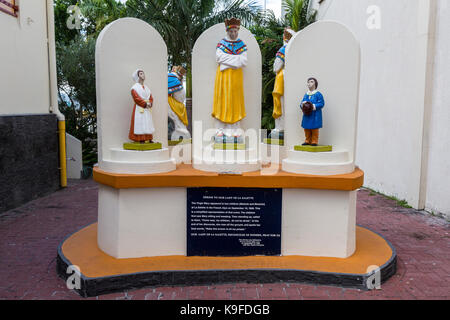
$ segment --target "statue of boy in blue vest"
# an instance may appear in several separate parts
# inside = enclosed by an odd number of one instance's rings
[[[302,122],[302,128],[304,129],[306,138],[303,146],[318,146],[319,138],[319,131],[323,126],[322,114],[322,110],[325,105],[325,102],[322,94],[317,90],[318,86],[318,81],[314,78],[309,78],[307,84],[309,91],[305,94],[300,106],[304,114]]]

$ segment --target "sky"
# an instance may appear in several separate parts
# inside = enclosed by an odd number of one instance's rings
[[[281,0],[266,0],[266,8],[272,10],[275,14],[275,16],[279,18],[281,15]],[[260,1],[261,6],[264,6],[264,1],[262,0],[258,0],[259,3]]]
[[[271,10],[274,11],[276,17],[280,17],[281,15],[281,0],[257,0],[255,1],[259,2],[262,7],[264,7],[264,2],[266,2],[266,8]],[[128,0],[119,0],[120,2],[124,3]]]

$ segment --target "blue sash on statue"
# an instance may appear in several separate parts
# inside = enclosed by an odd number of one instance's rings
[[[284,63],[285,61],[285,55],[286,45],[285,45],[281,48],[280,48],[276,55],[276,57],[280,58]]]
[[[221,49],[224,53],[234,55],[239,55],[246,51],[247,51],[247,47],[243,41],[239,39],[235,41],[225,40],[227,39],[223,39],[218,43],[217,48]]]
[[[171,94],[182,90],[183,89],[183,85],[175,73],[169,73],[168,76],[168,94]]]

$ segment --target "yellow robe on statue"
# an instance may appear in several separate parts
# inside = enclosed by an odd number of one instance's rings
[[[276,74],[274,89],[272,94],[273,96],[273,106],[274,104],[273,113],[273,118],[276,119],[280,118],[282,115],[282,111],[281,98],[284,94],[284,68],[283,68]]]
[[[171,109],[179,118],[183,123],[186,127],[188,125],[188,121],[186,108],[184,104],[181,102],[180,102],[170,95],[168,97],[168,102]]]
[[[218,66],[216,74],[212,116],[222,122],[229,124],[233,124],[240,121],[246,117],[244,98],[243,71],[242,68],[236,69],[227,69],[222,72]]]

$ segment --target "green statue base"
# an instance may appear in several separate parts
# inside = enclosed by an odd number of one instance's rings
[[[331,152],[332,150],[332,146],[320,146],[322,145],[317,146],[305,145],[307,146],[299,145],[298,146],[294,146],[294,150],[296,151],[311,152]]]
[[[264,144],[275,145],[284,146],[284,140],[282,139],[275,139],[267,138],[263,140],[264,142]]]
[[[192,143],[192,139],[181,139],[179,140],[170,140],[168,141],[168,145],[171,146],[181,145],[190,144]]]
[[[134,142],[130,142],[132,143],[125,143],[123,144],[123,148],[126,150],[145,151],[157,150],[162,149],[162,144],[157,142],[151,143],[148,142],[144,143]]]
[[[215,143],[214,145],[214,149],[219,150],[244,150],[246,149],[246,145],[242,143]]]

